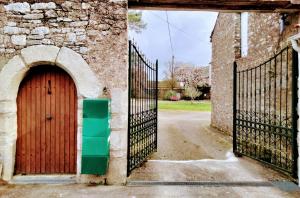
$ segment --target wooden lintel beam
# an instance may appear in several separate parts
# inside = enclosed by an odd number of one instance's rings
[[[252,0],[232,0],[222,1],[224,0],[219,1],[211,0],[212,1],[206,0],[180,0],[182,1],[176,0],[129,0],[129,8],[132,9],[160,10],[200,10],[223,11],[253,11],[272,12],[280,10],[280,11],[291,12],[300,11],[300,4],[291,4],[291,2],[286,0],[277,1],[257,0],[256,1]]]

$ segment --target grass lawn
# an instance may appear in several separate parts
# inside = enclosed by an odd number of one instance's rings
[[[161,110],[176,110],[195,111],[203,111],[210,112],[211,110],[211,102],[209,101],[194,101],[192,104],[191,101],[165,101],[159,100],[158,103],[158,109]]]

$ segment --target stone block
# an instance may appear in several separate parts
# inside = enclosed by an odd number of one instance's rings
[[[30,12],[30,5],[26,2],[22,3],[12,3],[5,6],[4,7],[6,11],[10,11],[14,13],[20,13],[24,14],[25,13]]]
[[[57,13],[53,10],[47,10],[45,13],[45,17],[48,18],[56,18],[58,16]]]
[[[50,31],[48,27],[37,27],[31,31],[31,34],[35,34],[42,35],[49,34]]]
[[[71,43],[75,43],[77,41],[76,36],[76,34],[74,33],[67,33],[66,35],[67,41]]]
[[[27,40],[27,44],[28,46],[37,45],[42,45],[43,44],[42,40]]]
[[[80,51],[81,54],[87,54],[88,50],[88,48],[86,47],[80,47],[79,51]]]
[[[114,131],[114,129],[111,133],[110,140],[111,149],[110,147],[111,152],[111,156],[114,157],[122,157],[126,158],[127,154],[127,131],[128,130],[124,129],[119,131]]]
[[[20,46],[25,46],[26,44],[26,35],[12,35],[11,40],[12,44]]]
[[[64,47],[62,47],[60,51],[56,60],[57,65],[61,66],[64,69],[69,73],[75,82],[76,85],[79,92],[83,97],[92,98],[96,98],[100,95],[102,91],[102,87],[99,82],[95,75],[92,71],[89,66],[81,56],[81,55],[68,48]]]
[[[14,138],[16,135],[17,134],[12,132],[17,131],[17,117],[16,113],[7,113],[5,114],[1,114],[0,116],[0,120],[1,124],[0,127],[0,131],[4,132],[5,133],[7,138],[9,137]],[[16,106],[15,104],[14,106]]]
[[[109,166],[109,169],[107,175],[107,180],[108,184],[115,184],[113,185],[120,184],[124,184],[126,183],[127,173],[127,159],[125,158],[111,158]]]
[[[88,9],[90,8],[90,4],[88,3],[82,3],[82,9],[85,9],[83,10]]]
[[[0,114],[5,114],[14,113],[18,110],[17,109],[16,105],[14,101],[0,101]]]
[[[33,20],[35,20],[44,18],[44,15],[42,14],[27,14],[23,16],[24,19]]]
[[[126,112],[127,110],[127,106],[128,106],[127,102],[128,94],[127,90],[124,90],[120,88],[115,88],[111,89],[111,96],[112,100],[111,103],[111,107],[112,113],[117,113],[117,114],[121,113],[121,114]]]
[[[56,9],[56,4],[54,2],[50,2],[48,3],[36,3],[32,5],[31,6],[32,9],[35,10],[39,10],[52,9]]]
[[[77,21],[75,22],[71,22],[70,25],[72,27],[82,27],[87,25],[89,23],[86,21]]]
[[[44,39],[45,36],[43,35],[30,35],[27,37],[28,39],[39,40]]]
[[[16,26],[16,22],[7,22],[7,26],[14,27]]]
[[[13,100],[12,101],[16,100],[16,98],[18,91],[19,85],[25,74],[28,69],[23,61],[20,56],[15,56],[4,66],[0,74],[0,90],[6,90],[6,91],[0,94],[0,101],[5,101],[5,100],[9,101]]]
[[[7,26],[5,26],[4,29],[4,33],[7,34],[11,35],[18,34],[29,34],[30,32],[30,30],[26,28],[22,28]]]
[[[51,64],[55,64],[55,61],[59,51],[59,48],[55,46],[37,45],[39,46],[33,46],[25,48],[21,50],[21,55],[23,58],[27,66],[30,67],[35,66],[41,64],[46,64],[44,63]]]

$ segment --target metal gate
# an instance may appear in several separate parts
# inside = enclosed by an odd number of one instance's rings
[[[297,160],[298,156],[297,149],[297,121],[298,117],[297,112],[297,91],[298,69],[298,54],[290,47],[286,47],[273,57],[267,61],[253,68],[237,71],[237,64],[234,62],[233,107],[233,149],[235,154],[245,155],[268,164],[284,171],[292,175],[293,177],[297,177]]]
[[[129,175],[131,171],[145,161],[148,156],[157,150],[157,99],[158,93],[157,89],[158,83],[157,81],[158,77],[158,61],[154,64],[147,60],[144,56],[138,49],[135,44],[129,41],[129,84],[128,119],[128,139],[127,174]]]

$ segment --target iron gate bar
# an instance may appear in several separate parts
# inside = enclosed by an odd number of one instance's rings
[[[281,170],[288,173],[295,178],[297,177],[297,160],[298,156],[297,137],[297,121],[298,117],[297,110],[297,93],[298,89],[297,85],[298,79],[298,53],[288,46],[265,62],[255,67],[237,71],[237,62],[233,63],[233,151],[237,156],[242,155],[250,157],[268,164]]]
[[[148,156],[157,150],[157,99],[158,93],[157,89],[158,85],[157,78],[158,80],[158,61],[153,64],[149,61],[145,59],[144,55],[141,54],[135,44],[131,41],[129,41],[129,68],[128,81],[129,85],[128,98],[128,141],[127,164],[127,175],[129,176],[130,172],[146,160]]]

